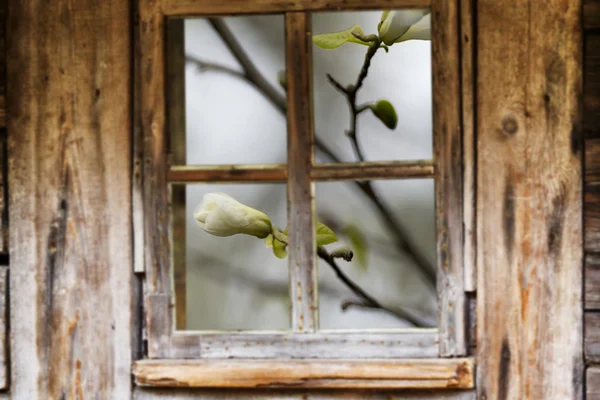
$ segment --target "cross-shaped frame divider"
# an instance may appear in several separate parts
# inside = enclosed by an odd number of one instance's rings
[[[139,19],[136,48],[136,128],[134,134],[134,210],[135,268],[144,278],[145,338],[147,342],[147,359],[135,362],[134,371],[137,384],[155,386],[250,387],[265,385],[307,387],[402,388],[471,388],[473,384],[473,361],[467,357],[465,275],[463,261],[461,85],[460,67],[459,0],[294,0],[290,1],[272,0],[138,0]],[[310,11],[398,8],[432,7],[434,160],[337,164],[315,164],[311,84],[312,78]],[[339,180],[402,179],[435,177],[438,264],[437,275],[439,314],[437,329],[408,329],[391,332],[318,331],[318,300],[314,234],[314,181]],[[167,119],[166,50],[167,20],[174,17],[243,14],[249,13],[285,13],[287,91],[288,165],[184,166],[177,154],[169,160],[169,131],[178,128]],[[169,183],[219,182],[288,183],[288,203],[290,295],[292,307],[291,332],[197,332],[176,330],[173,315],[174,299],[169,225],[170,206]]]

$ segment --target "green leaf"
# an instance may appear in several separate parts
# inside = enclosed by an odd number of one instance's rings
[[[389,101],[385,100],[380,100],[375,104],[369,106],[374,115],[383,122],[385,126],[392,130],[396,128],[398,121],[397,115],[393,106]]]
[[[265,246],[268,248],[272,248],[273,246],[273,236],[274,235],[270,234],[265,238]]]
[[[286,249],[287,245],[275,239],[273,241],[273,252],[277,258],[284,259],[287,255],[288,253]]]
[[[368,243],[365,236],[361,230],[356,226],[352,224],[346,227],[344,232],[348,238],[355,255],[361,267],[366,270],[367,268],[367,263]]]
[[[336,242],[338,241],[338,239],[334,232],[328,227],[324,224],[318,221],[316,223],[316,242],[317,246],[321,246]]]
[[[364,37],[364,33],[361,27],[356,25],[344,31],[337,32],[317,35],[313,36],[313,43],[318,46],[324,49],[335,49],[348,42],[369,46],[369,42],[363,41],[355,37],[352,33],[354,31],[360,35]]]

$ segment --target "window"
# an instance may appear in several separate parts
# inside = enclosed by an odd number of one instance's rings
[[[134,190],[136,248],[135,263],[137,271],[144,274],[147,359],[137,362],[134,370],[138,384],[158,386],[192,386],[249,387],[261,385],[301,386],[330,387],[413,388],[472,387],[472,362],[466,351],[462,200],[462,160],[458,20],[457,1],[397,0],[383,4],[348,1],[301,1],[295,2],[249,1],[240,6],[234,2],[169,0],[153,1],[140,1],[139,60],[136,71],[139,122],[135,140],[136,183],[138,190]],[[317,18],[317,12],[366,8],[372,9],[432,8],[432,54],[433,158],[415,159],[399,156],[399,161],[364,161],[359,149],[357,156],[361,162],[316,162],[315,147],[321,139],[314,134],[311,17]],[[383,330],[363,329],[341,330],[322,321],[329,329],[320,329],[317,266],[318,256],[327,261],[316,247],[315,188],[317,206],[320,193],[341,182],[352,182],[369,197],[374,182],[393,181],[394,186],[406,184],[408,178],[434,179],[437,269],[428,273],[437,283],[439,313],[436,327]],[[286,59],[287,159],[282,163],[233,165],[238,161],[232,159],[218,165],[186,163],[183,93],[185,85],[172,74],[182,75],[185,63],[183,43],[183,17],[267,13],[284,21]],[[238,184],[270,187],[286,185],[287,201],[290,325],[286,330],[277,325],[265,330],[220,331],[184,331],[185,285],[185,246],[181,245],[185,230],[187,185],[209,184],[216,185]],[[370,109],[385,124],[392,123],[376,109]],[[374,303],[363,296],[360,306],[373,307]]]

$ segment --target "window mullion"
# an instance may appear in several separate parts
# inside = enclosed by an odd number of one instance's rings
[[[313,145],[314,137],[311,90],[312,82],[311,39],[310,14],[303,12],[290,12],[285,15],[287,88],[288,110],[288,208],[290,287],[292,330],[296,332],[314,332],[318,325],[317,271],[315,261],[314,222],[314,187],[310,177],[310,172],[314,159]]]

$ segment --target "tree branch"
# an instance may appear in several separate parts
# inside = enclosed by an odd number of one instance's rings
[[[402,308],[389,308],[383,305],[370,295],[354,282],[346,275],[342,271],[337,264],[334,257],[331,256],[323,246],[317,246],[317,255],[326,262],[334,271],[339,279],[356,295],[361,299],[364,306],[369,308],[380,309],[394,315],[399,318],[407,321],[418,327],[431,327],[431,325],[409,312]],[[348,308],[343,306],[345,303],[342,304],[342,309]]]
[[[395,237],[395,245],[398,250],[412,257],[429,287],[435,290],[436,280],[435,269],[421,253],[406,231],[392,213],[378,197],[369,181],[353,182],[373,204],[380,214],[385,225]],[[283,114],[287,114],[287,106],[286,99],[261,75],[235,37],[222,20],[211,18],[209,21],[233,55],[245,71],[243,77],[259,91]],[[341,162],[340,158],[324,143],[315,135],[315,148],[332,162]],[[187,56],[185,57],[189,62],[196,63],[200,60]],[[360,84],[355,87],[360,87],[363,83],[359,80]]]

